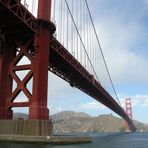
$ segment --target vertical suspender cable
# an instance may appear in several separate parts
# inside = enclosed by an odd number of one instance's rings
[[[71,11],[68,4],[67,0],[65,0],[65,2],[67,6],[69,13],[72,19],[72,21],[74,25],[75,28],[80,40],[85,53],[89,61],[94,72],[94,74],[96,77],[96,78],[98,81],[99,83],[99,80],[97,76],[94,68],[91,61],[90,60],[89,56],[87,52],[86,48],[81,36],[77,26],[74,19]]]
[[[90,56],[89,52],[90,54],[89,45],[89,20],[88,15],[86,15],[87,17],[86,21],[87,25],[87,35],[86,39],[87,47],[88,51],[87,51],[89,55]],[[89,68],[89,63],[87,59],[87,68],[90,73]],[[91,59],[90,58],[90,60],[91,60]]]
[[[61,9],[62,0],[60,0],[59,5],[59,23],[57,24],[59,24],[58,28],[61,28],[61,29],[59,29],[59,40],[61,43],[61,39],[62,28],[61,26],[62,26],[61,21],[61,11],[62,7]]]
[[[63,21],[63,0],[60,2],[62,2],[61,7],[61,42],[63,45],[63,32],[64,28]]]
[[[91,53],[92,49],[92,28],[90,26],[89,29],[90,33],[89,31],[89,36],[90,48],[89,46],[90,50],[90,58],[92,62],[92,53],[91,55],[92,51]],[[90,71],[92,74],[92,70],[90,66]],[[90,25],[90,20],[89,22],[89,27]]]
[[[75,37],[75,29],[73,25],[73,54],[75,58],[76,51],[74,50],[76,50],[75,47],[75,40],[76,42]],[[75,0],[71,2],[74,4],[72,4],[73,6],[73,16],[75,19],[75,8],[74,10],[75,6]]]
[[[72,22],[71,31],[71,39],[72,45],[71,43],[72,47],[71,46],[72,49],[72,56],[74,54],[73,41],[73,24]],[[71,2],[71,6],[72,16],[73,14],[73,0]]]
[[[53,19],[55,22],[55,15],[56,17],[55,11],[56,13],[56,0],[54,0],[53,3]]]
[[[113,82],[111,78],[111,75],[110,75],[108,67],[103,53],[101,45],[99,40],[98,35],[96,31],[95,25],[94,25],[93,21],[89,8],[87,1],[88,0],[85,0],[85,1],[87,8],[87,9],[89,13],[92,24],[94,31],[97,41],[101,54],[106,68],[110,81],[114,92],[116,96],[116,98],[120,106],[121,106],[121,104],[117,95],[115,88],[113,84]]]
[[[63,8],[62,11],[63,9],[63,14],[62,18],[63,22],[63,34],[62,32],[63,38],[63,45],[65,45],[65,35],[66,27],[65,29],[66,25],[66,17],[65,19],[66,14],[65,11],[66,13],[65,8],[65,4],[62,0],[63,4]]]
[[[81,2],[81,26],[82,24],[81,31],[81,35],[83,43],[84,41],[84,31],[83,33],[84,25],[83,27],[84,23],[83,24],[84,20],[84,16],[83,12],[84,14],[83,9],[83,0]],[[84,60],[83,48],[83,46],[81,51],[82,51],[82,65],[85,65],[83,63],[84,63],[83,59]]]
[[[76,15],[77,25],[79,28],[78,17],[78,0],[76,0],[75,11],[76,9]],[[76,46],[77,60],[78,60],[79,51],[78,48],[78,35],[76,35]]]
[[[82,37],[82,19],[83,15],[82,12],[82,0],[80,0],[80,25],[81,35]],[[83,62],[82,59],[82,52],[83,54],[82,50],[82,46],[80,41],[80,62],[82,63]]]
[[[86,23],[85,17],[86,19],[85,15],[86,17],[85,12],[85,4],[84,0],[83,1],[83,14],[84,20],[83,25],[84,23],[83,27],[84,26],[83,36],[84,40],[83,43],[84,41],[84,45],[86,45],[85,36],[85,30],[86,32],[85,28],[86,29],[85,23]],[[86,69],[86,54],[85,56],[86,53],[84,51],[84,66]],[[86,49],[87,51],[87,48]]]
[[[67,26],[66,24],[67,28],[67,48],[69,51],[69,47],[68,45],[69,41],[68,43],[69,37],[69,20],[68,9],[66,9],[67,11]]]
[[[33,15],[34,13],[34,8],[35,4],[33,3],[36,1],[32,0],[32,7],[31,11]]]

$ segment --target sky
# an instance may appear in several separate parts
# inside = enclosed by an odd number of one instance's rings
[[[104,54],[115,88],[118,96],[120,100],[123,107],[125,107],[125,98],[130,97],[132,102],[133,119],[146,123],[148,123],[148,119],[147,115],[148,113],[148,49],[147,51],[148,45],[148,0],[88,0],[88,2],[93,19],[100,41]],[[76,88],[73,88],[66,82],[49,72],[48,87],[48,106],[51,114],[66,110],[70,110],[80,112],[84,112],[92,116],[98,116],[101,114],[111,114],[117,116],[115,113]],[[20,109],[16,109],[16,111],[20,111]]]
[[[148,20],[147,22],[148,16],[148,0],[124,0],[126,1],[121,0],[115,1],[117,0],[107,0],[109,1],[99,0],[100,1],[93,0],[93,3],[90,3],[90,8],[93,12],[94,20],[100,39],[100,40],[107,63],[118,95],[123,105],[124,105],[124,100],[126,97],[130,97],[132,101],[133,109],[133,118],[140,121],[148,123],[147,112],[148,114],[148,94],[147,90],[148,86],[148,71],[147,67],[148,63],[147,59],[148,53],[147,46],[148,48],[148,32],[147,28]]]

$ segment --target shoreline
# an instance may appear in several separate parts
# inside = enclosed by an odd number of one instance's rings
[[[19,143],[42,143],[57,144],[75,144],[88,143],[92,142],[92,138],[89,136],[79,136],[75,135],[69,136],[71,135],[65,136],[66,135],[62,136],[64,135],[58,136],[32,136],[16,135],[0,135],[0,141],[18,142]]]

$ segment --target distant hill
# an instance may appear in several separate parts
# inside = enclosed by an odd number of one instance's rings
[[[83,125],[87,122],[91,122],[90,121],[92,117],[86,114],[81,112],[79,113],[71,111],[63,111],[65,112],[61,112],[53,115],[52,118],[53,123],[54,131],[59,132],[76,132],[83,131],[81,130],[82,126]]]
[[[112,115],[111,114],[101,115],[97,117],[92,117],[88,115],[85,113],[81,113],[70,111],[65,111],[53,115],[52,118],[53,123],[54,127],[54,131],[61,132],[82,132],[86,131],[93,132],[113,132],[126,131],[125,122],[123,119],[116,117],[115,117]],[[134,121],[135,125],[136,126],[138,131],[148,131],[148,124],[144,124],[137,121]]]
[[[64,111],[62,112],[57,113],[53,115],[52,114],[52,118],[54,130],[56,132],[88,132],[114,132],[125,131],[126,129],[125,125],[125,121],[122,119],[109,114],[103,115],[101,115],[97,117],[92,117],[89,115],[85,113],[81,112],[68,111]],[[148,124],[144,124],[140,122],[136,121],[134,121],[135,125],[136,126],[138,131],[148,131]],[[14,118],[17,119],[19,118],[28,119],[28,117],[26,114],[16,113],[15,115],[14,113]]]
[[[145,124],[135,120],[133,121],[137,129],[137,130],[142,131],[140,130],[144,131],[148,131],[148,124]]]
[[[87,114],[82,112],[67,111],[62,111],[64,112],[60,112],[56,114],[52,115],[52,120],[61,120],[59,119],[67,120],[71,118],[76,118],[74,117],[79,118],[90,118],[92,117]]]

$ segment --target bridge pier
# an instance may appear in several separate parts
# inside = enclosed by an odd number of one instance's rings
[[[52,121],[50,120],[10,120],[6,119],[8,120],[0,120],[0,135],[10,135],[21,136],[19,135],[24,136],[49,136],[53,135]]]
[[[31,104],[29,108],[29,119],[41,119],[48,120],[49,118],[49,112],[47,106],[47,95],[48,77],[48,67],[49,55],[50,49],[49,51],[50,44],[49,46],[50,37],[50,33],[48,27],[44,26],[44,22],[45,24],[48,19],[49,22],[50,15],[49,17],[50,13],[51,1],[47,0],[46,1],[39,1],[39,6],[38,17],[40,20],[40,22],[38,30],[35,36],[35,40],[34,44],[35,50],[35,57],[33,61],[33,65],[32,66],[34,74],[33,75],[34,79],[33,80],[33,92],[31,102]],[[43,14],[39,11],[43,11],[44,10],[47,14],[47,16],[42,16]],[[47,8],[43,8],[46,7],[43,5],[46,5]]]
[[[3,44],[3,48],[1,49],[0,56],[0,119],[12,119],[12,113],[13,115],[11,108],[7,108],[8,97],[9,97],[12,92],[12,79],[9,74],[9,68],[10,68],[9,66],[15,56],[16,53],[14,44],[10,36],[5,36],[5,38]]]
[[[49,50],[50,44],[49,45],[50,38],[49,25],[51,9],[51,0],[43,0],[45,1],[39,0],[38,9],[38,18],[40,23],[39,24],[37,32],[35,36],[34,42],[35,52],[35,56],[32,64],[33,74],[33,90],[32,95],[31,102],[29,106],[29,119],[27,127],[30,129],[35,129],[30,132],[27,128],[24,129],[28,130],[24,133],[30,135],[33,131],[33,135],[45,135],[43,136],[51,135],[53,134],[52,130],[52,120],[49,120],[49,111],[47,107],[47,103],[48,79],[48,68],[49,56],[50,48]]]
[[[48,70],[50,39],[52,32],[50,27],[54,27],[50,21],[51,5],[51,0],[39,0],[38,11],[38,27],[35,34],[31,37],[26,40],[17,40],[9,34],[4,39],[4,45],[0,50],[0,134],[7,135],[7,134],[16,135],[45,136],[52,135],[53,133],[52,121],[49,117],[49,111],[47,107],[48,74]],[[13,120],[13,107],[29,107],[29,120]],[[16,99],[21,92],[27,97],[28,101],[17,102]],[[18,65],[18,64],[23,57],[27,57],[31,64]],[[25,69],[29,71],[23,79],[19,78],[22,77],[16,74],[20,71],[25,71]],[[33,88],[32,92],[28,90],[27,85],[31,79],[33,77],[33,83],[32,81]],[[15,81],[17,85],[13,91],[13,81]],[[15,30],[12,30],[11,34],[15,35]]]

